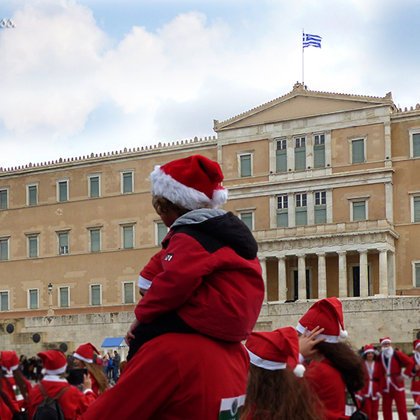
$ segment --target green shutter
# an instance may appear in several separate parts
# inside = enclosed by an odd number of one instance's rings
[[[414,222],[420,222],[420,197],[414,197]]]
[[[59,200],[60,202],[67,201],[68,199],[67,182],[65,181],[63,182],[59,182]]]
[[[315,221],[314,219],[315,224],[321,224],[326,223],[326,207],[325,205],[321,205],[319,206],[315,206]]]
[[[69,307],[69,301],[68,288],[66,287],[62,287],[59,289],[60,297],[60,307]]]
[[[286,209],[282,210],[278,210],[277,213],[277,227],[288,227],[288,210]]]
[[[415,266],[415,287],[420,287],[420,263],[416,263]]]
[[[33,289],[29,291],[30,295],[30,309],[37,309],[38,307],[38,291],[34,289]]]
[[[420,157],[420,133],[418,134],[413,134],[413,157]]]
[[[364,150],[364,140],[362,139],[360,140],[356,140],[352,141],[352,163],[356,164],[357,163],[362,163],[365,161]]]
[[[315,145],[314,148],[314,167],[316,168],[325,167],[325,146],[323,145]]]
[[[92,229],[94,230],[90,230],[91,248],[91,252],[96,252],[100,251],[100,230],[98,229]]]
[[[7,209],[7,190],[3,190],[1,191],[0,192],[0,209]]]
[[[123,228],[124,243],[123,246],[126,249],[133,248],[133,237],[134,239],[133,231],[133,227],[131,226],[127,226]]]
[[[28,239],[29,245],[29,256],[30,258],[34,258],[38,256],[38,238],[36,237],[31,237]]]
[[[364,220],[366,220],[366,205],[365,201],[361,201],[359,202],[353,202],[353,221]]]
[[[277,150],[276,153],[276,172],[287,172],[287,151],[285,150]]]
[[[253,220],[253,216],[252,212],[245,212],[247,213],[242,213],[241,212],[240,217],[243,223],[247,226],[249,230],[252,230],[253,228],[252,224]]]
[[[1,295],[0,310],[3,311],[7,311],[9,310],[8,301],[8,292],[1,292],[0,297]]]
[[[32,206],[33,205],[37,205],[37,186],[29,186],[28,189],[28,198],[29,202],[28,204]]]
[[[91,304],[94,305],[100,305],[100,285],[95,285],[91,286]]]
[[[4,261],[7,260],[8,260],[8,240],[1,240],[0,243],[0,260]]]
[[[306,166],[306,148],[296,148],[295,151],[295,170],[305,170]]]
[[[133,303],[134,303],[134,298],[133,283],[124,283],[124,303],[128,304]]]
[[[305,207],[299,207],[301,208],[296,208],[296,214],[295,212],[296,220],[296,226],[307,225],[307,208]]]
[[[132,173],[130,172],[126,172],[128,173],[123,173],[123,193],[129,193],[133,192],[132,183]]]
[[[251,171],[251,155],[244,155],[240,157],[241,169],[240,167],[241,173],[241,177],[246,177],[251,176],[252,172]]]
[[[93,198],[99,197],[99,177],[91,177],[90,180],[90,197]]]

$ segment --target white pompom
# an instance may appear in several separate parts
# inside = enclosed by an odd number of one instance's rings
[[[302,364],[297,364],[293,371],[296,376],[299,377],[303,377],[304,373],[306,369],[305,368]]]
[[[348,337],[348,334],[346,330],[341,330],[340,333],[340,338],[344,339]]]

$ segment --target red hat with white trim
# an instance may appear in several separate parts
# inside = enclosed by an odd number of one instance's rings
[[[375,350],[375,349],[373,345],[372,344],[368,344],[364,346],[363,353],[364,355],[368,353],[373,352],[374,354]]]
[[[331,343],[338,343],[340,338],[346,338],[348,334],[344,327],[343,314],[341,301],[335,297],[331,297],[320,300],[314,303],[308,310],[300,320],[296,328],[298,332],[303,333],[306,327],[308,333],[318,326],[324,329],[323,333],[317,337],[324,337],[326,342]]]
[[[380,338],[380,340],[379,340],[381,347],[383,344],[390,343],[391,343],[391,338],[389,337],[383,337],[385,338]]]
[[[67,360],[65,356],[61,351],[57,350],[51,350],[47,351],[38,353],[38,357],[40,357],[43,363],[43,367],[45,370],[46,374],[53,375],[57,375],[65,372],[67,365]]]
[[[73,357],[83,361],[87,363],[93,363],[93,359],[94,353],[99,354],[99,351],[90,343],[85,343],[87,344],[80,345],[77,349],[75,353],[74,352]]]
[[[414,341],[413,344],[413,349],[415,350],[419,349],[420,351],[420,339],[418,339]]]
[[[227,201],[227,190],[220,185],[223,180],[223,175],[219,164],[201,155],[194,155],[189,157],[172,161],[162,166],[156,166],[154,170],[150,175],[152,186],[151,191],[153,195],[163,197],[175,204],[190,210],[206,207],[215,208],[219,207]]]
[[[296,376],[302,377],[305,370],[304,366],[299,363],[299,342],[297,333],[295,329],[291,327],[285,327],[269,332],[252,332],[245,344],[250,357],[250,362],[254,365],[267,370],[281,370],[287,368],[293,370]]]
[[[0,357],[0,362],[1,368],[5,371],[10,374],[12,371],[16,370],[19,366],[19,360],[17,355],[15,351],[2,351]]]

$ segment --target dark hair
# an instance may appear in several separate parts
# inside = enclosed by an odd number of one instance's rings
[[[314,347],[326,358],[327,358],[334,368],[339,371],[346,386],[347,390],[355,392],[363,388],[365,380],[364,373],[363,362],[359,355],[355,352],[349,344],[345,342],[333,343],[329,343],[325,342],[320,342]]]
[[[270,371],[251,364],[249,370],[246,397],[241,419],[247,419],[252,412],[252,419],[277,420],[291,419],[308,420],[320,420],[320,413],[316,413],[318,405],[315,394],[310,391],[306,382],[296,377],[294,373],[288,369]]]
[[[190,210],[182,207],[170,201],[163,197],[159,196],[153,196],[152,199],[152,204],[158,214],[162,213],[166,213],[169,209],[175,211],[178,216],[179,217],[186,213],[190,211]]]

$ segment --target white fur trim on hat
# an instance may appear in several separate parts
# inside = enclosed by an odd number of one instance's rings
[[[138,287],[142,289],[147,290],[149,289],[152,283],[153,282],[145,278],[140,275],[139,274]]]
[[[391,343],[391,339],[388,339],[387,338],[383,339],[380,343],[380,345],[386,344],[387,343]]]
[[[325,338],[325,340],[323,341],[330,343],[338,343],[339,341],[339,336],[338,336],[320,334],[316,337],[319,338]],[[303,334],[305,330],[305,326],[304,328],[299,322],[296,328],[296,329],[299,333]],[[309,334],[311,330],[307,330],[307,334]]]
[[[77,353],[75,353],[74,352],[73,357],[78,359],[87,363],[93,363],[93,359],[88,359],[84,357]]]
[[[225,203],[227,199],[227,189],[218,189],[214,191],[212,199],[209,199],[206,194],[193,188],[191,188],[179,182],[166,173],[157,166],[150,175],[152,185],[151,189],[152,195],[164,197],[165,198],[173,203],[190,210],[197,209],[210,206],[215,208]]]
[[[45,373],[48,375],[58,375],[65,372],[67,365],[66,363],[65,365],[57,369],[53,370],[45,369]]]
[[[12,372],[20,367],[18,366],[20,365],[13,365],[15,366],[11,366],[10,369],[4,366],[1,366],[2,369],[7,372]]]
[[[270,360],[263,359],[258,356],[245,347],[247,350],[250,357],[250,362],[254,365],[261,368],[268,370],[281,370],[286,368],[286,363],[270,361]]]

